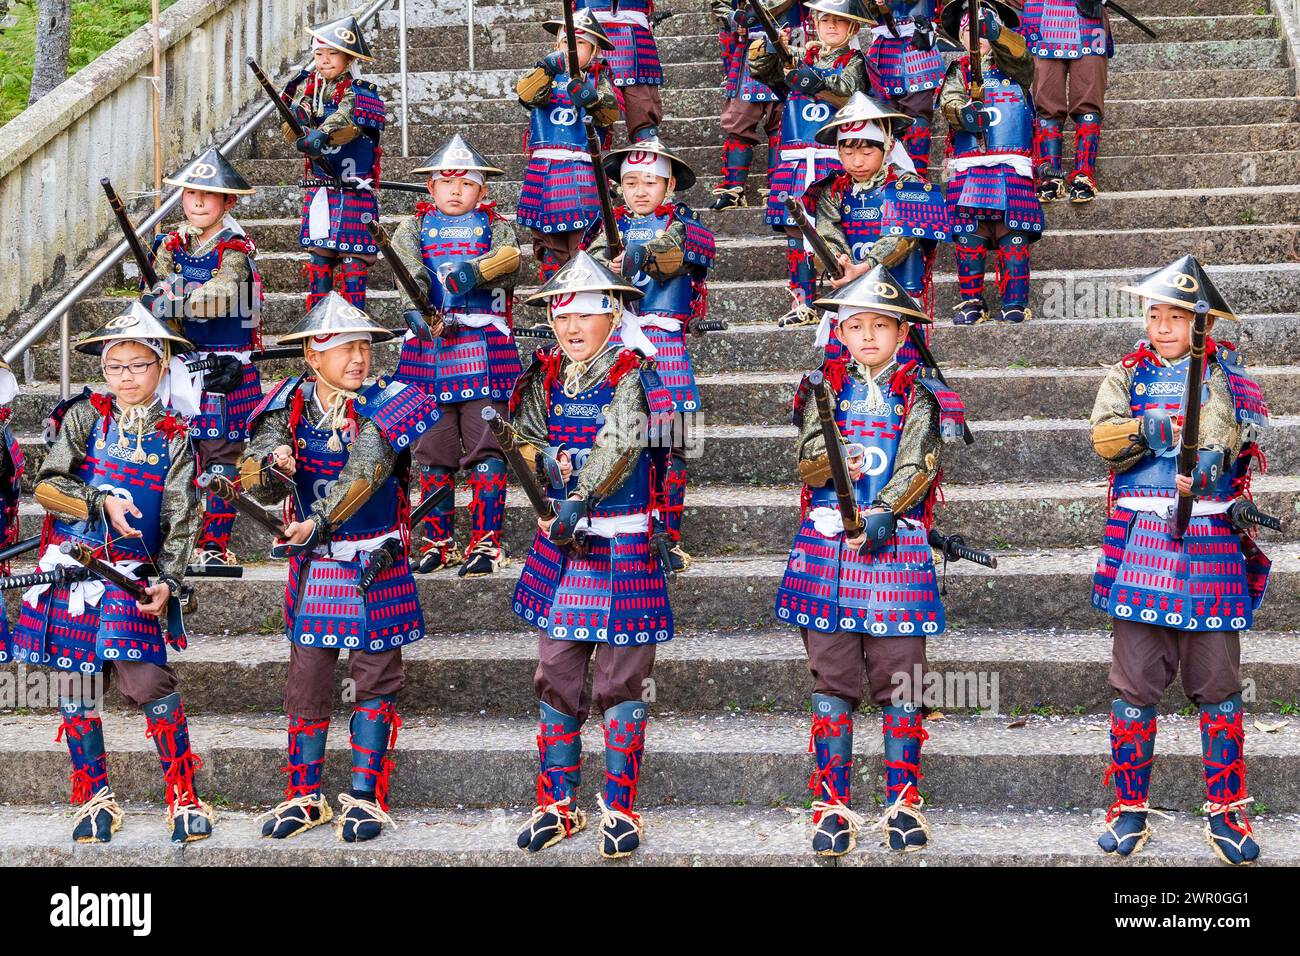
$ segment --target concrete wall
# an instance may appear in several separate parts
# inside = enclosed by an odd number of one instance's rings
[[[151,108],[152,28],[146,24],[0,129],[0,322],[11,328],[13,319],[53,287],[115,228],[98,180],[109,175],[123,200],[151,189],[154,176]],[[162,131],[164,176],[207,147],[243,108],[264,94],[242,60],[252,53],[273,76],[306,56],[309,45],[305,27],[350,10],[349,0],[181,0],[161,15],[163,91]]]

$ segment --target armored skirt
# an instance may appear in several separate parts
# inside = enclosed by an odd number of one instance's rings
[[[409,334],[404,341],[395,379],[421,387],[441,404],[487,399],[506,402],[522,369],[515,341],[492,325],[479,328],[460,328],[453,334],[427,343]]]

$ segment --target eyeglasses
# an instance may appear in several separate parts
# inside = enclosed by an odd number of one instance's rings
[[[153,366],[159,363],[159,359],[146,362],[139,362],[128,364],[109,363],[103,365],[102,369],[106,378],[119,378],[128,370],[133,377],[139,377],[146,373]]]

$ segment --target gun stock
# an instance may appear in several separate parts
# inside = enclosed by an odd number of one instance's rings
[[[60,553],[73,559],[91,574],[117,587],[137,602],[147,604],[151,599],[148,594],[144,583],[120,571],[112,565],[96,557],[87,546],[79,542],[68,540],[60,544]]]
[[[864,523],[858,508],[842,447],[842,441],[834,416],[830,394],[823,375],[820,371],[808,375],[808,383],[812,388],[833,483],[847,538],[854,538],[863,531]]]
[[[282,120],[291,130],[296,138],[301,138],[306,131],[296,114],[284,101],[281,95],[267,75],[262,69],[254,57],[248,56],[245,60],[255,77],[275,106]]]
[[[492,407],[484,407],[481,413],[483,419],[489,426],[497,440],[516,479],[529,501],[537,517],[548,521],[556,516],[553,504],[540,485],[533,470],[522,454],[517,434],[511,425],[507,422]]]
[[[1180,476],[1189,478],[1196,466],[1200,448],[1200,422],[1209,304],[1203,299],[1196,303],[1192,328],[1190,360],[1185,392],[1184,416],[1178,470]],[[1174,538],[1181,538],[1191,518],[1194,500],[1190,491],[1187,495],[1179,494],[1171,528]]]
[[[433,341],[436,336],[431,327],[423,318],[428,312],[426,295],[395,251],[386,232],[377,220],[371,219],[364,224],[379,248],[384,259],[392,270],[396,281],[408,298],[414,305],[414,310],[403,311],[404,319],[414,336],[424,341]],[[415,317],[410,315],[410,311],[418,311],[421,316],[420,321],[415,321]]]

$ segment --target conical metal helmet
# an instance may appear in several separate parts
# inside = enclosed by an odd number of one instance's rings
[[[1187,255],[1148,276],[1135,286],[1122,286],[1121,291],[1130,292],[1146,299],[1170,304],[1194,311],[1197,303],[1202,300],[1209,304],[1209,315],[1235,321],[1239,319],[1214,286],[1198,260],[1193,255]]]
[[[868,23],[873,21],[863,0],[815,0],[805,3],[805,7],[810,10],[827,14],[831,14],[861,23]]]
[[[815,302],[819,306],[843,306],[860,310],[895,315],[908,321],[919,323],[930,323],[930,318],[924,310],[901,285],[888,268],[882,265],[878,265],[872,270]]]
[[[643,292],[627,281],[614,273],[584,250],[578,252],[571,260],[558,270],[546,284],[524,300],[528,305],[546,305],[550,299],[585,292],[614,292],[624,302],[637,300],[643,296]]]
[[[112,319],[101,328],[83,337],[76,346],[76,350],[86,354],[100,355],[114,343],[129,340],[136,340],[172,343],[174,353],[194,350],[195,346],[166,323],[152,314],[140,301],[134,300],[126,310]]]
[[[815,138],[819,144],[830,146],[837,145],[840,127],[855,127],[861,130],[863,139],[875,139],[870,134],[870,124],[890,129],[896,140],[911,123],[913,119],[860,92],[854,92],[850,98],[818,131]]]
[[[696,181],[696,174],[687,163],[671,153],[656,135],[633,143],[626,147],[606,153],[603,164],[607,177],[617,183],[621,178],[622,166],[625,160],[635,165],[639,162],[653,162],[652,156],[661,156],[669,160],[677,190],[684,192],[692,187]]]
[[[278,339],[279,345],[300,342],[305,344],[310,340],[324,341],[336,335],[361,332],[370,333],[372,342],[386,341],[395,337],[394,332],[381,326],[360,309],[355,307],[336,291],[332,290],[313,307],[293,329]]]
[[[501,175],[503,170],[492,165],[457,132],[427,158],[422,166],[412,169],[416,173],[428,173],[455,170],[476,170],[488,175]]]
[[[355,16],[350,15],[326,23],[310,27],[308,33],[329,47],[350,55],[359,60],[369,61],[373,59]]]
[[[583,35],[599,49],[611,52],[616,48],[591,10],[584,8],[574,12],[574,28],[576,33]],[[561,19],[546,21],[542,26],[552,35],[558,35],[564,30],[564,23]]]
[[[164,183],[180,187],[233,195],[250,195],[256,191],[225,157],[215,148],[211,148],[179,172],[163,180]]]

